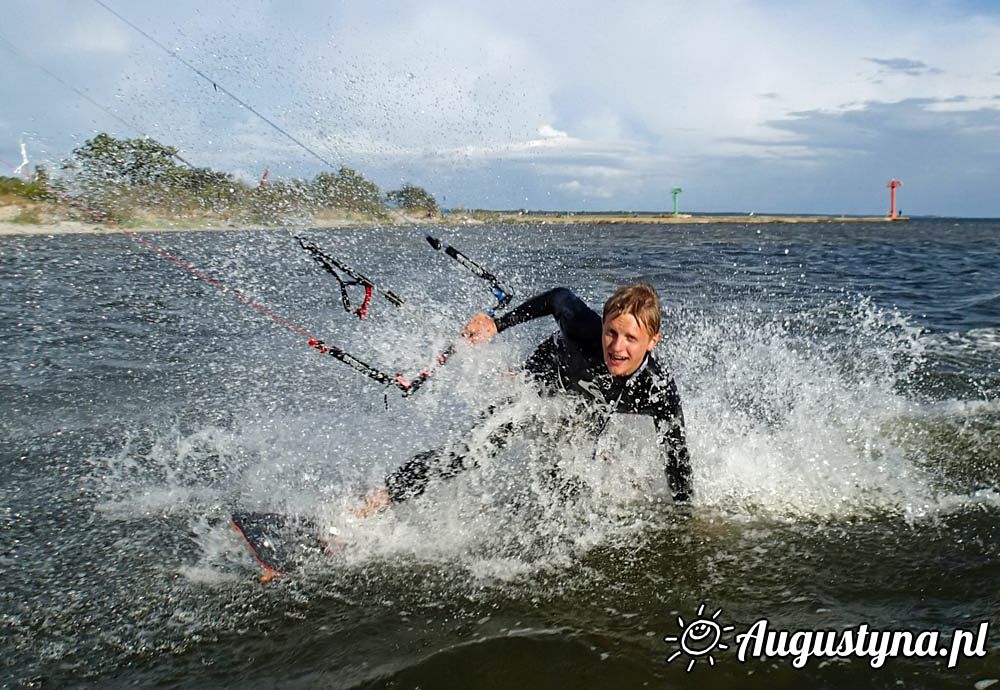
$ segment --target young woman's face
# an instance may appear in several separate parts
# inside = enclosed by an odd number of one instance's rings
[[[622,313],[604,320],[603,325],[603,351],[606,367],[613,376],[628,376],[635,372],[642,363],[647,353],[655,347],[661,337],[659,333],[652,334],[631,314]]]

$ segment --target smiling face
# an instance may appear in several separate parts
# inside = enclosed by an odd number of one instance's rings
[[[682,648],[691,656],[699,656],[711,652],[719,642],[722,632],[720,627],[714,620],[701,619],[691,623],[684,631],[681,641]]]
[[[639,368],[645,357],[656,345],[661,337],[659,333],[652,333],[630,313],[608,314],[603,323],[603,349],[604,361],[609,372],[614,376],[629,376]]]

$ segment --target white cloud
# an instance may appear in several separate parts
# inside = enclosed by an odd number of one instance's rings
[[[797,118],[868,111],[875,105],[923,98],[922,105],[898,110],[902,118],[919,119],[919,112],[971,112],[998,107],[995,46],[1000,44],[1000,20],[964,12],[948,1],[917,7],[904,3],[824,2],[792,5],[764,0],[707,0],[701,3],[645,0],[614,6],[593,0],[564,4],[512,0],[501,7],[432,0],[422,2],[265,4],[253,12],[234,0],[203,5],[187,0],[165,6],[122,0],[114,7],[335,163],[420,178],[462,169],[457,185],[477,174],[513,188],[532,182],[553,190],[597,198],[658,202],[661,187],[682,183],[695,199],[700,180],[727,180],[725,161],[749,159],[762,171],[807,166],[814,175],[837,160],[865,150],[885,131],[839,132],[845,139],[805,138],[792,125]],[[8,12],[27,44],[51,59],[46,64],[150,134],[184,148],[195,162],[251,171],[265,160],[276,170],[315,172],[317,162],[95,5],[61,2],[17,5]],[[17,135],[30,129],[54,140],[59,129],[65,141],[117,126],[59,86],[43,89],[31,85],[30,104],[7,106],[0,132],[0,157],[11,158]],[[16,94],[44,77],[4,61],[0,86]],[[941,118],[926,118],[926,137],[941,136]],[[731,178],[728,188],[744,186],[747,179]],[[880,128],[912,125],[880,120]],[[990,123],[975,124],[985,138]]]
[[[616,189],[609,187],[584,184],[576,180],[567,182],[556,185],[559,190],[566,192],[578,197],[587,198],[609,199],[614,197]]]
[[[538,127],[537,133],[542,137],[546,139],[558,138],[566,138],[569,136],[566,132],[558,130],[548,124],[544,124]]]

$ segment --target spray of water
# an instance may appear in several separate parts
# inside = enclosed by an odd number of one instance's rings
[[[249,421],[232,429],[205,428],[158,437],[138,456],[131,447],[104,463],[98,480],[118,487],[101,505],[108,516],[134,512],[185,515],[192,524],[201,524],[208,514],[225,530],[225,513],[239,508],[307,515],[349,545],[340,560],[352,568],[388,558],[460,566],[464,572],[501,580],[568,565],[595,547],[634,546],[674,519],[650,420],[618,418],[596,440],[587,422],[566,399],[539,397],[529,381],[500,374],[522,358],[530,342],[515,340],[484,350],[463,350],[419,397],[381,409],[381,401],[340,405],[341,415],[327,409],[261,417],[248,410],[236,416]],[[665,352],[682,392],[696,487],[694,511],[725,514],[738,521],[836,519],[893,512],[914,519],[956,503],[943,474],[920,446],[920,405],[905,394],[906,383],[923,361],[923,338],[905,318],[861,300],[844,299],[790,314],[731,311],[683,314],[675,329],[686,337],[668,340]],[[450,481],[432,485],[425,495],[368,520],[352,515],[360,496],[411,455],[427,448],[465,445],[479,466]],[[523,432],[493,458],[487,451],[486,436],[504,423],[520,424]],[[206,561],[216,559],[221,540],[213,533],[199,537]],[[502,410],[483,422],[476,422],[476,411],[503,400]]]

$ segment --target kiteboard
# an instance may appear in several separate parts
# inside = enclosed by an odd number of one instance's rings
[[[308,520],[275,513],[239,512],[231,516],[232,525],[244,539],[252,554],[265,571],[260,579],[263,583],[292,572],[306,559],[324,551],[324,546],[319,538],[316,526]]]

